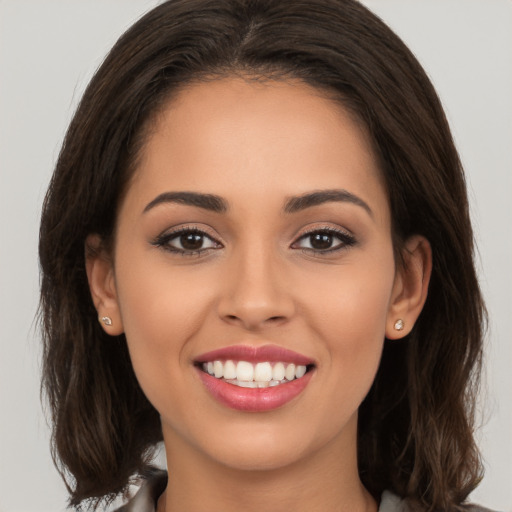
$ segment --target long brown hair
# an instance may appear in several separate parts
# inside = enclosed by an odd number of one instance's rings
[[[367,127],[389,192],[395,250],[400,255],[402,241],[414,233],[426,236],[433,249],[433,270],[427,303],[411,334],[399,342],[386,342],[381,364],[373,386],[360,408],[358,449],[361,481],[377,497],[385,488],[420,505],[425,510],[455,511],[479,482],[481,467],[473,436],[475,395],[479,377],[485,312],[473,263],[473,241],[463,171],[439,99],[421,66],[403,43],[380,19],[354,0],[171,0],[150,11],[119,39],[91,81],[69,127],[44,204],[40,231],[41,293],[41,320],[44,343],[43,385],[53,421],[53,455],[71,494],[70,504],[77,505],[90,497],[94,504],[125,489],[131,476],[147,472],[152,448],[161,438],[159,415],[142,393],[132,369],[124,335],[111,340],[99,327],[86,280],[84,246],[87,234],[99,233],[107,245],[112,240],[117,210],[144,143],[145,128],[171,94],[192,81],[236,74],[264,79],[285,80],[293,77],[331,93]]]

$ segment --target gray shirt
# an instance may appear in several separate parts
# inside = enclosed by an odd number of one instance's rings
[[[164,472],[159,472],[143,484],[135,496],[125,505],[114,512],[155,512],[157,500],[165,489],[167,482],[167,474]],[[406,501],[400,498],[389,491],[385,491],[382,495],[378,512],[414,512],[412,507],[408,505]],[[473,505],[468,505],[464,508],[469,512],[493,512],[488,509]]]

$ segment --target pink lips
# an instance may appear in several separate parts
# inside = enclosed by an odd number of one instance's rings
[[[233,409],[249,412],[260,412],[269,411],[280,407],[291,401],[303,391],[311,380],[313,371],[309,371],[302,377],[273,387],[263,388],[243,388],[214,377],[197,368],[198,373],[207,390],[221,403]],[[292,351],[273,345],[267,345],[259,347],[240,345],[236,345],[209,352],[196,357],[196,363],[200,363],[217,360],[225,361],[229,360],[240,361],[247,361],[253,363],[266,361],[271,362],[282,362],[308,366],[314,363],[312,359]]]

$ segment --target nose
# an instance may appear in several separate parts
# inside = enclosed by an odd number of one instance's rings
[[[218,304],[218,313],[222,320],[231,324],[253,331],[273,325],[279,325],[287,322],[295,314],[295,307],[292,295],[293,283],[289,282],[288,275],[278,255],[274,254],[270,251],[259,248],[255,251],[245,251],[227,262],[226,269],[223,276],[223,291]]]

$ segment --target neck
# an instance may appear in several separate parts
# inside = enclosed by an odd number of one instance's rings
[[[177,446],[166,439],[169,479],[168,487],[158,502],[158,512],[204,512],[206,506],[209,512],[258,512],[262,510],[269,512],[280,512],[287,509],[296,512],[377,512],[377,504],[361,483],[357,469],[357,457],[354,443],[348,446],[340,446],[340,442],[335,440],[313,455],[282,467],[265,470],[244,470],[228,467],[210,459],[206,459],[188,445]]]

